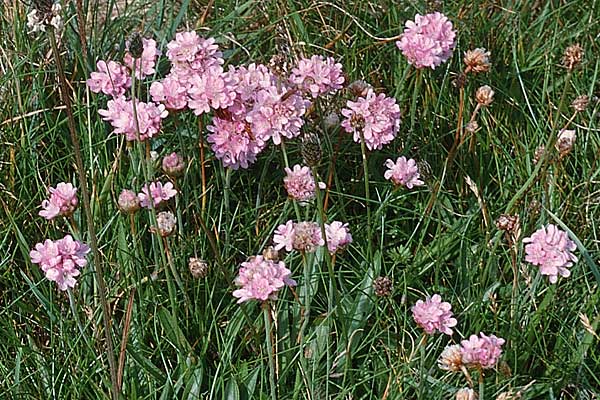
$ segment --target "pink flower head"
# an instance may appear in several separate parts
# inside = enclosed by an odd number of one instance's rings
[[[264,257],[259,255],[251,258],[242,264],[238,276],[235,280],[235,285],[242,287],[233,292],[233,296],[238,298],[237,304],[253,299],[263,301],[277,299],[277,292],[286,285],[291,287],[296,286],[296,282],[290,278],[291,272],[282,261],[265,260]]]
[[[153,82],[150,87],[150,93],[154,102],[159,103],[163,103],[168,110],[177,110],[184,109],[187,105],[188,99],[187,92],[187,88],[181,84],[176,76],[170,75],[159,81]]]
[[[117,62],[111,61],[107,62],[103,60],[99,60],[97,63],[97,71],[92,72],[86,83],[92,92],[97,93],[101,92],[107,95],[115,97],[122,96],[131,85],[131,78],[126,68]]]
[[[441,301],[440,295],[435,294],[431,297],[427,297],[425,301],[419,300],[417,302],[412,308],[413,317],[418,325],[424,329],[427,334],[432,334],[437,330],[442,333],[449,335],[452,335],[452,327],[456,326],[457,321],[453,316],[450,303]]]
[[[385,179],[391,180],[396,185],[400,185],[405,186],[409,189],[411,189],[415,186],[425,185],[423,181],[419,180],[420,175],[415,160],[411,159],[408,160],[403,156],[398,158],[395,163],[390,159],[386,160],[385,164],[388,169],[384,174]]]
[[[525,246],[526,260],[531,264],[539,266],[541,275],[548,275],[551,283],[556,283],[559,275],[563,277],[570,277],[570,272],[569,268],[579,259],[571,252],[576,249],[576,245],[568,236],[566,232],[562,231],[553,224],[549,224],[533,233],[531,237],[524,238],[522,242],[529,243]]]
[[[60,290],[64,291],[75,286],[76,282],[75,278],[80,274],[79,268],[83,267],[87,264],[86,255],[90,250],[88,246],[78,241],[73,240],[72,236],[68,235],[62,239],[55,241],[48,239],[43,243],[37,243],[34,250],[30,250],[30,256],[32,263],[38,264],[46,276],[48,280],[56,282]]]
[[[264,89],[267,90],[276,86],[276,78],[265,65],[252,63],[248,67],[240,66],[236,68],[230,65],[228,73],[232,81],[236,82],[236,89],[237,97],[251,107],[254,103],[256,95],[259,91]]]
[[[338,63],[331,57],[325,58],[319,55],[315,55],[308,59],[304,58],[299,61],[297,67],[292,70],[290,81],[295,84],[303,91],[311,94],[314,99],[321,95],[333,92],[343,87],[344,79],[342,72],[342,65]]]
[[[192,76],[189,80],[190,87],[188,91],[189,99],[188,104],[197,116],[209,112],[211,108],[214,109],[226,108],[232,105],[236,96],[234,84],[229,78],[228,74],[225,74],[220,66],[213,66],[204,71],[203,73]]]
[[[149,209],[153,207],[157,208],[156,207],[164,201],[167,201],[171,198],[175,196],[177,192],[174,188],[172,183],[168,182],[164,185],[160,182],[153,182],[148,186],[146,183],[142,188],[142,192],[138,194],[138,198],[141,206]],[[152,205],[150,199],[150,195],[152,199]]]
[[[387,97],[383,94],[376,95],[371,88],[367,93],[366,97],[359,97],[356,102],[350,101],[346,102],[348,108],[342,109],[341,113],[346,119],[340,124],[347,132],[354,133],[354,142],[361,143],[361,130],[363,134],[368,150],[380,149],[394,139],[399,129],[400,123],[400,109],[394,98]]]
[[[313,222],[304,222],[294,223],[293,221],[289,221],[285,224],[281,225],[276,229],[273,240],[275,250],[279,250],[284,248],[288,251],[295,250],[303,252],[314,252],[319,246],[323,246],[325,243],[322,237],[319,225]]]
[[[105,121],[110,122],[114,129],[114,134],[125,134],[127,141],[132,141],[137,140],[137,133],[133,110],[133,104],[131,100],[127,100],[122,96],[107,102],[107,110],[100,109],[99,113]],[[155,136],[159,133],[162,125],[162,121],[168,114],[163,104],[147,103],[136,101],[136,110],[139,129],[139,139],[142,141]]]
[[[128,67],[133,70],[134,62],[135,60],[135,75],[138,79],[142,79],[147,76],[154,74],[155,70],[156,60],[160,53],[156,46],[157,44],[155,40],[151,39],[142,38],[143,47],[143,51],[140,59],[134,59],[128,50],[124,57],[124,64]]]
[[[206,39],[198,36],[195,32],[183,32],[177,33],[175,39],[167,44],[167,50],[166,55],[172,63],[172,71],[182,78],[193,75],[195,73],[201,73],[213,66],[218,66],[223,64],[222,54],[219,50],[218,45],[215,44],[215,38],[210,38]]]
[[[327,244],[329,252],[333,254],[343,249],[347,245],[352,242],[352,237],[349,231],[348,223],[344,223],[337,221],[335,221],[330,224],[325,224],[325,231],[327,240]]]
[[[479,337],[475,335],[471,335],[468,340],[461,341],[461,345],[462,361],[470,366],[479,367],[486,369],[491,368],[495,366],[502,352],[501,347],[506,341],[493,335],[487,336],[481,332]]]
[[[313,199],[315,196],[315,182],[309,167],[306,166],[294,165],[292,169],[285,167],[286,176],[284,179],[284,185],[289,197],[300,202],[304,202]]]
[[[414,21],[406,21],[404,33],[401,38],[396,44],[408,61],[417,68],[422,68],[429,67],[434,69],[442,63],[448,60],[455,45],[454,40],[456,35],[453,29],[452,24],[445,15],[437,12],[422,16],[417,14]]]
[[[164,157],[162,161],[162,170],[168,175],[172,177],[178,177],[182,175],[184,171],[186,166],[185,161],[182,156],[175,152],[172,153]]]
[[[49,187],[50,197],[48,200],[44,200],[41,205],[43,209],[38,214],[48,220],[51,220],[60,215],[67,216],[71,215],[78,205],[78,201],[76,193],[77,189],[70,183],[61,182],[55,188]]]
[[[292,138],[300,135],[300,129],[304,123],[303,116],[310,103],[302,98],[298,93],[281,91],[274,86],[267,89],[260,90],[256,95],[253,109],[246,115],[246,120],[251,124],[253,132],[258,136],[265,138],[271,138],[276,145],[281,144],[281,137]]]
[[[216,157],[222,162],[224,167],[229,167],[236,170],[240,167],[247,168],[251,164],[256,161],[256,155],[265,147],[265,143],[261,140],[253,135],[247,123],[234,118],[230,119],[226,119],[214,117],[211,124],[206,129],[211,132],[207,138]]]

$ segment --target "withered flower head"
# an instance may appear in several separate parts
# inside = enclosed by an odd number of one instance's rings
[[[571,71],[575,69],[583,60],[584,52],[583,48],[577,43],[566,48],[563,57],[563,66],[567,68],[567,70]]]
[[[473,50],[468,50],[464,55],[464,62],[467,67],[465,71],[466,72],[481,73],[489,71],[491,66],[489,59],[491,53],[484,48],[477,48]]]
[[[508,231],[513,231],[519,224],[519,216],[517,215],[503,214],[495,221],[496,226],[499,230]]]
[[[588,107],[590,100],[589,96],[585,95],[580,95],[582,96],[579,96],[573,101],[571,105],[574,110],[578,112],[583,112]]]
[[[206,277],[208,273],[208,265],[205,261],[195,257],[191,257],[188,264],[189,270],[193,277],[197,279]]]
[[[479,87],[476,93],[476,99],[478,103],[482,106],[488,106],[492,103],[494,99],[493,97],[495,93],[491,88],[490,86],[486,85]]]
[[[559,134],[556,144],[556,148],[559,152],[561,158],[569,154],[572,150],[575,143],[576,137],[576,131],[572,130],[562,129]]]

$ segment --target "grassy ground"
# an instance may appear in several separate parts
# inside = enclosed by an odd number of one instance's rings
[[[149,216],[140,214],[132,221],[118,212],[115,201],[122,187],[140,187],[144,179],[134,173],[123,138],[114,136],[96,113],[107,100],[88,91],[84,83],[97,59],[120,58],[126,38],[136,29],[165,46],[177,30],[193,29],[217,39],[229,64],[268,62],[272,55],[331,55],[341,62],[350,80],[363,79],[396,98],[404,114],[398,139],[381,151],[368,153],[370,198],[366,200],[360,147],[338,129],[324,131],[321,117],[345,105],[343,95],[319,107],[304,129],[321,132],[324,155],[318,173],[333,177],[327,211],[328,219],[349,222],[355,242],[335,260],[334,282],[339,296],[331,296],[331,282],[322,252],[307,260],[309,282],[304,278],[302,257],[291,253],[285,260],[299,284],[294,293],[286,289],[274,304],[277,399],[447,399],[466,384],[463,377],[437,369],[436,360],[444,347],[481,331],[507,339],[499,368],[485,374],[485,399],[525,387],[521,399],[588,399],[600,397],[600,350],[594,333],[600,321],[599,285],[600,145],[597,99],[571,122],[578,139],[570,155],[543,168],[530,185],[524,186],[535,170],[534,151],[571,118],[570,102],[578,95],[598,95],[600,4],[596,1],[446,1],[441,9],[453,22],[458,34],[454,58],[434,71],[424,70],[419,78],[392,42],[377,39],[398,36],[405,21],[432,8],[423,2],[299,1],[196,2],[131,4],[109,19],[112,10],[86,1],[88,58],[80,49],[74,5],[67,6],[62,54],[72,89],[77,127],[82,147],[108,293],[117,358],[126,326],[129,330],[123,374],[122,398],[269,398],[272,394],[263,314],[258,303],[235,304],[232,281],[241,262],[269,245],[276,225],[297,217],[282,185],[284,161],[279,147],[270,146],[250,169],[233,172],[227,197],[226,172],[202,139],[208,119],[185,113],[168,119],[152,148],[161,154],[179,150],[190,162],[175,205],[182,229],[166,243],[181,284],[175,283],[156,236],[148,233]],[[58,238],[79,226],[86,241],[85,214],[78,209],[71,224],[67,219],[48,223],[36,214],[48,188],[63,180],[80,186],[48,36],[29,36],[25,25],[27,6],[15,0],[2,2],[0,46],[0,398],[109,398],[110,379],[97,284],[90,265],[84,269],[74,293],[74,304],[29,261],[29,249],[46,238]],[[572,268],[572,276],[552,285],[524,260],[522,244],[511,247],[493,222],[504,211],[520,215],[523,238],[548,222],[568,228],[578,243],[579,262]],[[464,90],[464,122],[475,107],[474,91],[483,83],[496,90],[495,102],[479,114],[479,130],[449,158],[459,118],[460,91],[451,84],[462,68],[463,51],[480,46],[492,51],[492,71],[468,78]],[[452,338],[437,334],[420,347],[421,333],[409,311],[416,301],[436,292],[452,304],[459,325]],[[395,191],[383,177],[383,162],[404,155],[429,163],[425,189]],[[583,64],[570,75],[560,64],[564,48],[578,41],[586,51]],[[207,277],[196,281],[186,268],[190,256],[205,258],[211,268]],[[394,291],[388,299],[374,296],[372,281],[379,275],[393,279]],[[303,348],[296,342],[306,298],[311,304]],[[297,139],[286,144],[291,164],[302,162]],[[370,235],[366,222],[366,206],[373,214]],[[314,206],[301,210],[311,219],[317,218]],[[168,70],[168,62],[161,60],[160,74]]]

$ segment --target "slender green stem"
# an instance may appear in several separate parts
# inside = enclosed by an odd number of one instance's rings
[[[407,142],[407,147],[409,148],[411,147],[412,139],[414,133],[414,129],[416,121],[416,113],[419,93],[422,81],[422,73],[421,69],[417,69],[416,74],[416,78],[415,83],[413,89],[411,104],[410,111],[410,127],[409,134]]]
[[[92,350],[93,350],[92,346],[90,344],[89,339],[86,334],[78,314],[75,302],[75,299],[71,288],[68,288],[68,293],[70,308],[72,313],[81,335],[87,346]]]
[[[232,168],[227,168],[225,174],[224,197],[225,211],[226,219],[226,223],[229,222],[229,218],[231,218],[230,205],[231,181]],[[230,226],[225,226],[225,246],[224,246],[226,253],[228,249],[230,236],[229,235]]]
[[[269,306],[269,302],[263,302],[263,311],[265,326],[265,338],[267,346],[267,350],[269,361],[269,380],[271,395],[272,400],[277,400],[277,394],[275,380],[275,356],[271,339],[272,323]]]
[[[482,371],[479,371],[479,382],[478,386],[479,386],[478,400],[484,400],[484,395],[485,383],[483,373]]]
[[[420,375],[418,391],[418,398],[419,400],[423,399],[423,390],[426,384],[425,362],[426,356],[425,350],[426,348],[427,335],[424,333],[419,343],[419,351],[420,355],[419,366],[419,375]]]
[[[106,350],[109,366],[111,382],[111,393],[113,400],[117,400],[119,396],[117,381],[117,372],[112,335],[110,310],[107,299],[107,291],[104,279],[99,249],[98,250],[97,238],[91,209],[90,196],[87,187],[87,182],[79,140],[76,129],[74,116],[66,78],[57,44],[55,33],[53,28],[48,26],[48,34],[56,64],[59,78],[61,92],[67,115],[67,120],[75,157],[83,202],[83,206],[86,216],[87,228],[90,241],[90,246],[93,256],[93,268],[96,281],[98,285],[99,298],[102,308],[104,330],[107,350]]]
[[[361,130],[360,132],[362,160],[364,176],[364,184],[367,214],[367,256],[366,260],[369,264],[372,260],[372,229],[372,224],[370,202],[369,179],[367,152],[366,144],[363,131]]]

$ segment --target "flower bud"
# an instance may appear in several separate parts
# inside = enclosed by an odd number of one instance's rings
[[[576,138],[576,131],[572,130],[562,129],[559,133],[557,141],[555,146],[559,153],[562,158],[567,155],[572,151]]]
[[[174,152],[163,158],[162,163],[162,168],[164,172],[168,175],[172,177],[177,177],[182,176],[186,166],[185,162],[181,156],[178,153]]]
[[[157,214],[157,229],[155,230],[160,236],[165,237],[169,236],[175,231],[176,223],[176,219],[173,213],[169,211],[164,211]]]
[[[392,281],[389,277],[385,276],[382,277],[380,276],[373,281],[373,285],[376,296],[381,297],[387,297],[391,294],[393,287]]]
[[[476,93],[476,99],[478,103],[482,106],[489,106],[493,101],[493,97],[495,93],[491,88],[490,86],[486,85],[484,85],[479,88]]]
[[[583,48],[577,43],[566,48],[563,57],[563,66],[567,68],[567,70],[571,71],[575,69],[583,60],[584,52]]]
[[[190,257],[188,265],[189,269],[192,276],[197,279],[206,277],[208,273],[208,265],[205,261],[198,258]]]
[[[468,388],[464,388],[459,390],[456,394],[456,400],[477,400],[478,396],[476,392],[472,389]]]
[[[263,252],[262,254],[264,259],[267,260],[275,261],[279,261],[279,255],[277,250],[272,246],[268,246]]]
[[[305,163],[310,167],[314,167],[320,163],[322,156],[322,152],[321,145],[319,137],[316,133],[306,133],[302,136],[301,153]]]
[[[356,80],[348,85],[348,89],[354,96],[359,97],[363,97],[367,95],[368,91],[372,86],[364,81],[362,80]]]
[[[125,213],[131,214],[136,212],[140,207],[140,203],[138,197],[136,193],[132,191],[127,189],[123,189],[119,196],[118,201],[118,206],[121,211]]]
[[[142,38],[139,32],[134,32],[131,36],[128,47],[132,57],[136,59],[142,58],[141,57],[144,49],[143,47],[143,43]]]

